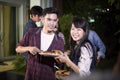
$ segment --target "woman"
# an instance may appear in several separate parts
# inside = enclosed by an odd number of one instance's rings
[[[89,30],[89,26],[87,22],[84,18],[78,17],[74,17],[72,21],[70,32],[71,37],[70,38],[70,49],[71,51],[70,58],[66,55],[62,56],[58,56],[57,59],[60,59],[58,60],[64,63],[66,63],[66,64],[71,70],[71,74],[72,72],[76,74],[77,74],[81,77],[88,77],[86,76],[90,75],[91,71],[94,69],[95,65],[94,54],[93,54],[94,52],[92,46],[90,42],[87,38],[88,38]]]

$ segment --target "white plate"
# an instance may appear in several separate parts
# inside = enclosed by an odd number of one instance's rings
[[[41,55],[45,56],[49,56],[54,57],[59,56],[59,54],[50,54],[42,53],[38,53]]]

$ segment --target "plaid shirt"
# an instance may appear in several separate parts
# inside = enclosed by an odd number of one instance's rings
[[[56,80],[54,71],[53,70],[54,63],[55,61],[53,57],[48,57],[42,56],[38,54],[36,55],[28,54],[27,63],[27,68],[25,78],[25,80]],[[40,42],[41,34],[41,29],[39,28],[31,28],[25,35],[21,41],[19,42],[17,46],[35,46],[39,48],[40,50],[41,48],[40,49],[41,42],[40,44],[41,40]],[[62,38],[59,37],[55,35],[54,39],[53,39],[52,43],[48,49],[47,51],[56,50],[61,50],[63,53],[64,49],[64,43],[62,39]]]

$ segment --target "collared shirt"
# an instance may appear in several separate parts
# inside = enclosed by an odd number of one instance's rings
[[[24,27],[23,35],[25,35],[25,34],[30,28],[34,28],[38,26],[36,24],[31,18],[26,24]]]
[[[53,71],[55,61],[53,57],[48,57],[37,54],[36,55],[28,54],[27,63],[27,68],[25,78],[25,80],[56,80],[55,75]],[[41,28],[37,27],[39,28],[32,28],[27,32],[23,38],[18,44],[17,46],[35,46],[40,49],[41,49]],[[55,35],[51,45],[50,46],[47,50],[47,51],[56,50],[62,50],[60,51],[64,52],[64,43],[62,38],[58,37],[56,39],[56,35]]]

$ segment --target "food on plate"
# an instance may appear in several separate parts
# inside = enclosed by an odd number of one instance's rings
[[[58,55],[62,54],[62,52],[58,50],[53,50],[51,51],[45,51],[42,53],[49,54],[58,54]]]
[[[53,50],[52,49],[51,54],[59,54],[59,55],[63,53],[59,50]]]
[[[56,72],[56,76],[57,75],[67,76],[70,75],[70,71],[66,70],[57,70]]]
[[[40,54],[53,55],[61,55],[63,53],[59,50],[46,51],[40,50]]]
[[[43,50],[39,50],[39,53],[43,53],[44,51]]]

